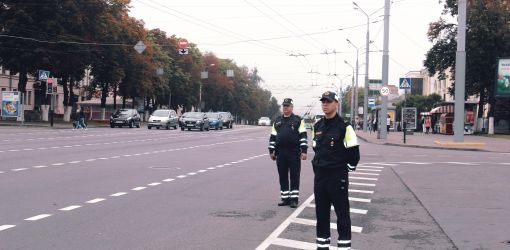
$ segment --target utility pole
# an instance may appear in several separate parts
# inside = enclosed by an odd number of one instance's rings
[[[351,98],[350,113],[350,117],[351,123],[353,123],[354,115],[355,97],[354,97],[356,92],[355,91],[355,78],[354,80],[355,71],[354,67],[345,60],[344,59],[344,63],[348,65],[348,66],[352,68],[353,72],[352,77]]]
[[[387,88],[388,84],[389,60],[389,28],[390,6],[390,0],[385,0],[384,15],[384,32],[382,66],[382,86]],[[383,139],[387,139],[387,125],[386,127],[387,114],[388,96],[382,96],[381,113],[379,119],[380,124],[379,129],[380,136],[377,138]]]
[[[353,46],[356,50],[356,81],[354,91],[354,116],[353,120],[355,124],[356,121],[357,116],[358,118],[358,86],[359,80],[358,82],[359,76],[359,47],[355,46],[349,39],[346,39],[349,44]],[[356,126],[353,127],[356,128]]]
[[[466,0],[459,0],[458,5],[458,15],[457,48],[456,56],[455,91],[454,125],[454,142],[464,142],[464,124],[465,94],[465,77],[466,55],[465,47],[466,29],[466,11],[467,5]]]
[[[367,133],[368,123],[367,125],[368,113],[368,99],[369,77],[369,51],[370,37],[369,33],[370,23],[370,18],[368,14],[355,2],[352,3],[357,7],[354,8],[361,12],[366,16],[367,20],[366,44],[366,54],[365,73],[364,94],[363,116],[363,131]]]

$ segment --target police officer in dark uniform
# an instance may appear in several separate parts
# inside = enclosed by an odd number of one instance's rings
[[[271,135],[269,141],[269,151],[271,160],[276,160],[278,169],[280,188],[281,201],[277,206],[283,206],[290,205],[290,207],[295,208],[298,206],[301,165],[300,159],[307,160],[307,135],[303,120],[298,116],[293,114],[293,100],[290,98],[285,98],[282,104],[282,109],[283,115],[276,118],[273,124]],[[290,188],[289,185],[289,172],[290,174]]]
[[[330,241],[330,208],[333,204],[337,218],[337,228],[339,236],[337,243],[338,249],[347,250],[351,249],[351,229],[350,212],[348,196],[348,187],[349,183],[348,172],[355,170],[360,158],[359,150],[359,146],[355,132],[351,125],[345,123],[343,119],[337,114],[338,101],[336,97],[335,93],[327,91],[321,96],[322,107],[325,117],[319,120],[313,127],[312,136],[312,146],[315,152],[312,164],[315,175],[314,180],[314,192],[316,208],[317,226],[317,236],[316,241],[317,245],[317,249],[329,249]]]

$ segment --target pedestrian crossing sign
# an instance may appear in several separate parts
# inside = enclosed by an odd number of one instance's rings
[[[48,80],[49,79],[50,71],[40,70],[38,70],[38,79],[44,81]]]
[[[400,78],[399,81],[399,88],[402,89],[411,89],[412,83],[411,78]]]

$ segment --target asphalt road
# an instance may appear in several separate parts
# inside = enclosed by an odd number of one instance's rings
[[[0,127],[0,249],[307,249],[314,249],[315,219],[313,197],[313,174],[309,160],[302,163],[300,208],[278,207],[279,187],[275,164],[267,156],[268,127],[235,126],[232,130],[202,132],[198,131],[93,128],[86,131],[65,129]],[[353,227],[353,249],[510,249],[508,230],[510,226],[510,195],[507,190],[510,164],[509,154],[423,149],[386,146],[361,143],[362,159],[357,171],[350,176],[351,212]],[[337,235],[332,228],[332,239]]]

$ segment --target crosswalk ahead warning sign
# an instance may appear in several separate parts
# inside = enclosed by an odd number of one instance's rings
[[[411,78],[400,78],[399,81],[399,88],[402,89],[411,89],[412,83]]]
[[[40,70],[38,72],[38,79],[41,80],[45,81],[48,80],[50,73],[50,71]]]

